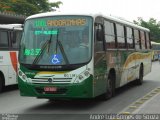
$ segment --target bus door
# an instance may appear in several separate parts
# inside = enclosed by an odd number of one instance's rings
[[[99,94],[100,94],[104,93],[106,86],[105,75],[106,77],[106,57],[104,43],[104,37],[103,26],[100,24],[96,24],[95,27],[95,33],[94,48],[94,82],[96,83],[94,87],[95,88],[94,90],[96,95]]]
[[[10,63],[9,68],[8,72],[9,70],[9,82],[10,84],[14,84],[17,83],[17,70],[18,56],[18,51],[20,39],[21,39],[22,31],[18,31],[14,30],[15,31],[10,32],[10,36],[11,48],[13,50],[9,51]]]
[[[16,51],[10,51],[9,54],[10,59],[10,63],[8,68],[9,70],[8,69],[8,74],[9,84],[13,84],[17,83],[17,76],[16,78],[17,74],[17,55],[18,55]]]

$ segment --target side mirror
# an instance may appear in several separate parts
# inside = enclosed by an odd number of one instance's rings
[[[103,41],[103,33],[102,29],[97,29],[96,33],[96,37],[97,41]]]

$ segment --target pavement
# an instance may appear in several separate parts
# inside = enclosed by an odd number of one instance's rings
[[[132,113],[137,114],[160,114],[160,92],[158,93],[152,97],[147,101],[145,102]]]
[[[160,87],[156,88],[150,92],[145,95],[141,98],[134,102],[130,105],[126,107],[123,111],[120,112],[120,114],[159,114],[160,116]]]

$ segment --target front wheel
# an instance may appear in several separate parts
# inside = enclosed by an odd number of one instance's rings
[[[114,96],[115,94],[115,75],[111,74],[110,73],[107,80],[106,91],[103,95],[102,98],[103,100],[107,100]]]

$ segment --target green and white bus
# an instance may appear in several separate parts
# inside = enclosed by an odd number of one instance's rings
[[[149,37],[149,30],[126,21],[109,16],[88,14],[65,14],[51,12],[47,13],[43,13],[30,16],[25,21],[24,29],[20,45],[18,73],[18,82],[21,96],[30,96],[39,98],[56,99],[94,98],[101,95],[104,100],[114,96],[116,88],[120,87],[136,79],[137,84],[142,84],[144,75],[148,74],[151,70],[151,45]],[[84,46],[84,41],[87,37],[87,41]]]

